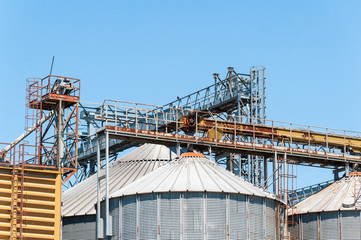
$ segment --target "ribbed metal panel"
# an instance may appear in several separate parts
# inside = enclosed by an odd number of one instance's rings
[[[230,194],[229,197],[229,215],[230,235],[230,239],[240,240],[241,239],[246,239],[247,237],[247,228],[246,207],[246,198],[244,195],[240,195]]]
[[[139,214],[139,218],[138,223],[139,221],[140,239],[142,240],[157,239],[157,195],[155,194],[148,194],[146,195],[140,195]]]
[[[141,239],[151,239],[174,240],[182,239],[187,240],[205,239],[216,240],[227,239],[227,221],[229,225],[229,239],[268,239],[272,240],[276,239],[275,226],[275,204],[272,200],[266,201],[259,197],[250,197],[242,195],[221,193],[159,193],[138,195],[138,205],[135,196],[131,196],[123,197],[121,201],[121,212],[119,208],[119,200],[112,199],[110,203],[110,209],[113,220],[113,226],[112,239],[119,239],[119,233],[120,231],[123,239],[137,239],[137,223],[138,225],[138,237]],[[121,213],[121,218],[119,221],[119,210]],[[229,195],[228,204],[227,203],[227,195]],[[267,235],[263,234],[266,229]],[[264,221],[266,226],[262,227]]]
[[[203,239],[204,227],[204,213],[203,208],[204,204],[203,193],[184,193],[183,216],[183,239],[188,240]]]
[[[250,238],[253,239],[263,239],[263,199],[258,197],[249,197],[249,217],[248,215],[249,220]]]
[[[266,205],[266,239],[269,240],[274,240],[275,238],[275,228],[276,230],[275,221],[276,216],[275,213],[275,209],[276,205],[274,201],[268,199],[267,198],[265,203]]]
[[[171,159],[174,159],[176,156],[170,149],[161,145],[145,144],[138,148],[137,148],[109,165],[109,194],[112,194],[116,191],[143,176],[165,164]],[[96,214],[94,204],[97,200],[97,174],[94,174],[82,182],[65,191],[62,196],[63,205],[62,210],[62,216],[87,215],[92,214]],[[105,179],[100,181],[101,187],[101,197],[105,196]],[[104,175],[104,169],[99,173]]]
[[[341,214],[341,233],[342,239],[361,239],[360,230],[360,211],[342,211]]]
[[[320,214],[320,236],[321,240],[335,240],[339,239],[339,231],[338,216],[338,212],[325,212]]]
[[[209,240],[217,240],[226,239],[226,194],[222,193],[208,193],[207,196],[207,202],[206,204],[207,212],[206,216],[207,220],[206,227],[207,225],[207,232],[206,230],[207,238]]]
[[[180,239],[180,193],[161,193],[160,196],[160,240],[175,240]]]
[[[95,239],[96,235],[95,231],[96,227],[96,219],[95,215],[89,215],[85,216],[63,217],[62,239],[65,240],[71,240],[78,239],[91,240]]]
[[[136,239],[136,226],[137,228],[136,219],[136,197],[134,196],[130,196],[128,197],[124,197],[122,200],[122,239],[125,240],[132,240]]]
[[[300,216],[297,215],[292,218],[291,217],[291,221],[293,221],[293,225],[292,223],[290,227],[289,225],[289,229],[293,232],[291,232],[291,236],[293,236],[297,238],[295,239],[300,239],[300,221],[299,223]]]
[[[119,219],[119,198],[115,199],[111,199],[109,203],[109,206],[110,214],[112,217],[112,235],[114,239],[119,239],[120,237]]]
[[[0,166],[0,239],[9,239],[12,232],[12,238],[31,239],[60,239],[61,215],[61,176],[59,171],[51,170],[46,170],[42,168],[30,168],[24,167],[25,169],[4,166]],[[23,230],[20,233],[20,224]],[[16,173],[13,175],[13,170]],[[22,217],[20,214],[22,211]]]
[[[302,224],[303,238],[304,240],[309,239],[309,240],[314,239],[318,239],[318,227],[317,214],[305,214],[307,215],[302,215]]]

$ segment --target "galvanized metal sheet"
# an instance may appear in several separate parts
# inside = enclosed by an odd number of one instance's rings
[[[361,210],[361,203],[360,199],[361,193],[360,189],[361,177],[357,174],[352,174],[352,172],[350,177],[346,178],[345,177],[334,183],[329,186],[323,190],[315,194],[304,200],[296,205],[293,211],[294,214],[302,214],[312,212],[317,212],[347,210]],[[291,214],[291,212],[288,213]]]
[[[167,163],[171,159],[175,158],[176,154],[170,151],[170,149],[161,145],[145,144],[129,153],[111,164],[109,167],[109,175],[110,179],[109,183],[109,192],[111,194],[130,183],[159,167]],[[94,207],[97,197],[97,176],[93,175],[84,181],[64,192],[62,198],[63,203],[62,212],[62,216],[87,215],[96,213]],[[101,182],[101,195],[105,196],[105,178]]]
[[[252,195],[271,199],[275,199],[275,197],[272,193],[255,186],[221,167],[217,164],[206,158],[197,156],[198,157],[182,157],[171,162],[161,167],[128,185],[112,194],[111,193],[111,198],[129,195],[142,194],[156,192],[214,192],[237,193],[247,195]]]

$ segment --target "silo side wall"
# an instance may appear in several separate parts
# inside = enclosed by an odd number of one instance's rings
[[[69,240],[80,239],[91,240],[95,239],[96,235],[96,216],[94,215],[85,215],[83,216],[63,217],[62,238],[64,240]]]
[[[24,239],[32,240],[45,239],[60,239],[61,213],[61,175],[60,171],[36,166],[30,167],[24,165],[24,168],[18,167],[0,166],[0,238],[5,239],[14,238],[14,236]]]
[[[185,240],[202,239],[218,240],[227,239],[267,239],[271,240],[278,239],[276,235],[276,208],[278,204],[273,200],[260,197],[221,193],[189,193],[157,193],[123,197],[110,200],[110,210],[112,217],[112,239],[148,239],[181,239]]]
[[[299,237],[304,240],[309,239],[331,240],[332,239],[338,240],[339,239],[347,240],[352,239],[361,239],[361,230],[360,211],[336,211],[332,212],[313,213],[301,214],[294,217],[299,220],[299,226],[298,231],[300,231]]]

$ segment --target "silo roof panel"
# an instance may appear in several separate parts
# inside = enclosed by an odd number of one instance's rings
[[[130,183],[154,170],[155,169],[167,163],[171,159],[176,158],[176,154],[170,151],[170,149],[161,145],[145,144],[138,148],[137,148],[109,165],[109,175],[110,179],[109,183],[109,192],[111,194]],[[96,174],[91,176],[82,182],[64,192],[62,198],[63,203],[62,212],[62,216],[74,216],[95,214],[94,204],[97,199],[97,177]],[[101,179],[101,195],[105,196],[105,179]],[[99,173],[104,175],[104,169]]]
[[[255,186],[230,172],[226,170],[222,167],[203,156],[184,156],[169,163],[161,167],[141,178],[128,185],[111,195],[112,198],[130,195],[151,193],[156,192],[216,192],[237,193],[247,195],[252,195],[274,199],[276,198],[272,193]]]
[[[361,180],[360,175],[351,172],[350,177],[346,178],[345,177],[337,181],[321,191],[313,195],[299,203],[295,207],[294,214],[302,214],[310,212],[336,211],[343,210],[361,210],[361,201],[359,201],[361,194]]]

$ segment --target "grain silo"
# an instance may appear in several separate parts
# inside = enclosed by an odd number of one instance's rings
[[[273,195],[249,183],[198,153],[184,153],[181,157],[137,180],[111,195],[110,202],[111,235],[106,239],[181,239],[185,240],[204,239],[278,239],[277,220],[279,203]],[[101,206],[101,217],[105,220],[104,205],[104,200]]]
[[[62,235],[62,239],[95,239],[96,235],[96,212],[94,209],[94,203],[97,199],[97,176],[95,174],[77,185],[65,191],[62,197],[63,204],[62,211],[63,222]],[[144,144],[109,165],[109,190],[110,194],[152,171],[165,164],[176,156],[170,149],[162,145]],[[102,196],[105,195],[105,178],[101,182]]]
[[[293,218],[297,225],[297,231],[296,231],[298,239],[326,239],[324,240],[339,239],[350,240],[361,239],[361,224],[360,220],[361,200],[361,172],[351,172],[349,177],[345,177],[332,184],[318,193],[304,200],[296,205],[294,211]]]

